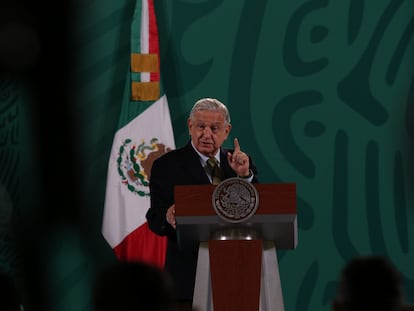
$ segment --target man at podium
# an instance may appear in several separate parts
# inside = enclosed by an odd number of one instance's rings
[[[150,229],[157,234],[163,236],[167,235],[168,239],[165,267],[165,271],[170,274],[174,282],[177,298],[191,310],[194,289],[198,251],[198,243],[190,242],[177,244],[174,198],[174,186],[179,185],[191,185],[216,184],[225,179],[237,176],[253,183],[258,183],[256,168],[251,158],[241,150],[238,140],[234,138],[234,150],[221,147],[231,131],[230,115],[226,106],[218,100],[213,98],[202,98],[195,103],[189,115],[187,123],[191,140],[183,147],[170,151],[153,162],[150,178],[150,185],[151,205],[146,215]]]

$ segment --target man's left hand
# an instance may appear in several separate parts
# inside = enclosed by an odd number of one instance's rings
[[[243,177],[249,176],[250,171],[249,170],[249,157],[245,153],[241,151],[240,146],[240,145],[237,138],[235,138],[234,141],[234,149],[233,153],[228,152],[227,156],[228,162],[231,168],[235,171],[238,176]]]

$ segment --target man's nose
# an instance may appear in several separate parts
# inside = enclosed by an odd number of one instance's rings
[[[212,131],[210,127],[206,126],[204,129],[203,134],[206,135],[211,135],[212,133]]]

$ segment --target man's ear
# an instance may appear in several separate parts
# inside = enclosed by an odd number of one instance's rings
[[[189,133],[190,137],[191,135],[191,133],[192,123],[190,118],[188,118],[187,121],[187,125]]]
[[[226,126],[225,133],[226,131],[226,135],[225,139],[227,139],[232,127],[231,124],[229,124]]]

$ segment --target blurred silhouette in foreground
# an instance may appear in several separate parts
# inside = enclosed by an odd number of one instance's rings
[[[95,311],[109,311],[124,310],[135,311],[139,310],[168,311],[176,310],[173,305],[173,294],[172,282],[166,274],[156,267],[140,262],[132,262],[118,261],[106,267],[97,274],[93,290],[93,302]]]
[[[9,273],[4,270],[0,268],[0,311],[21,311],[21,299],[19,290],[16,285],[12,277]]]
[[[362,256],[353,259],[347,263],[345,267],[342,269],[340,279],[336,296],[333,301],[332,308],[335,311],[351,311],[365,310],[388,311],[411,310],[409,305],[403,305],[404,294],[402,277],[394,265],[388,259],[378,256]]]

